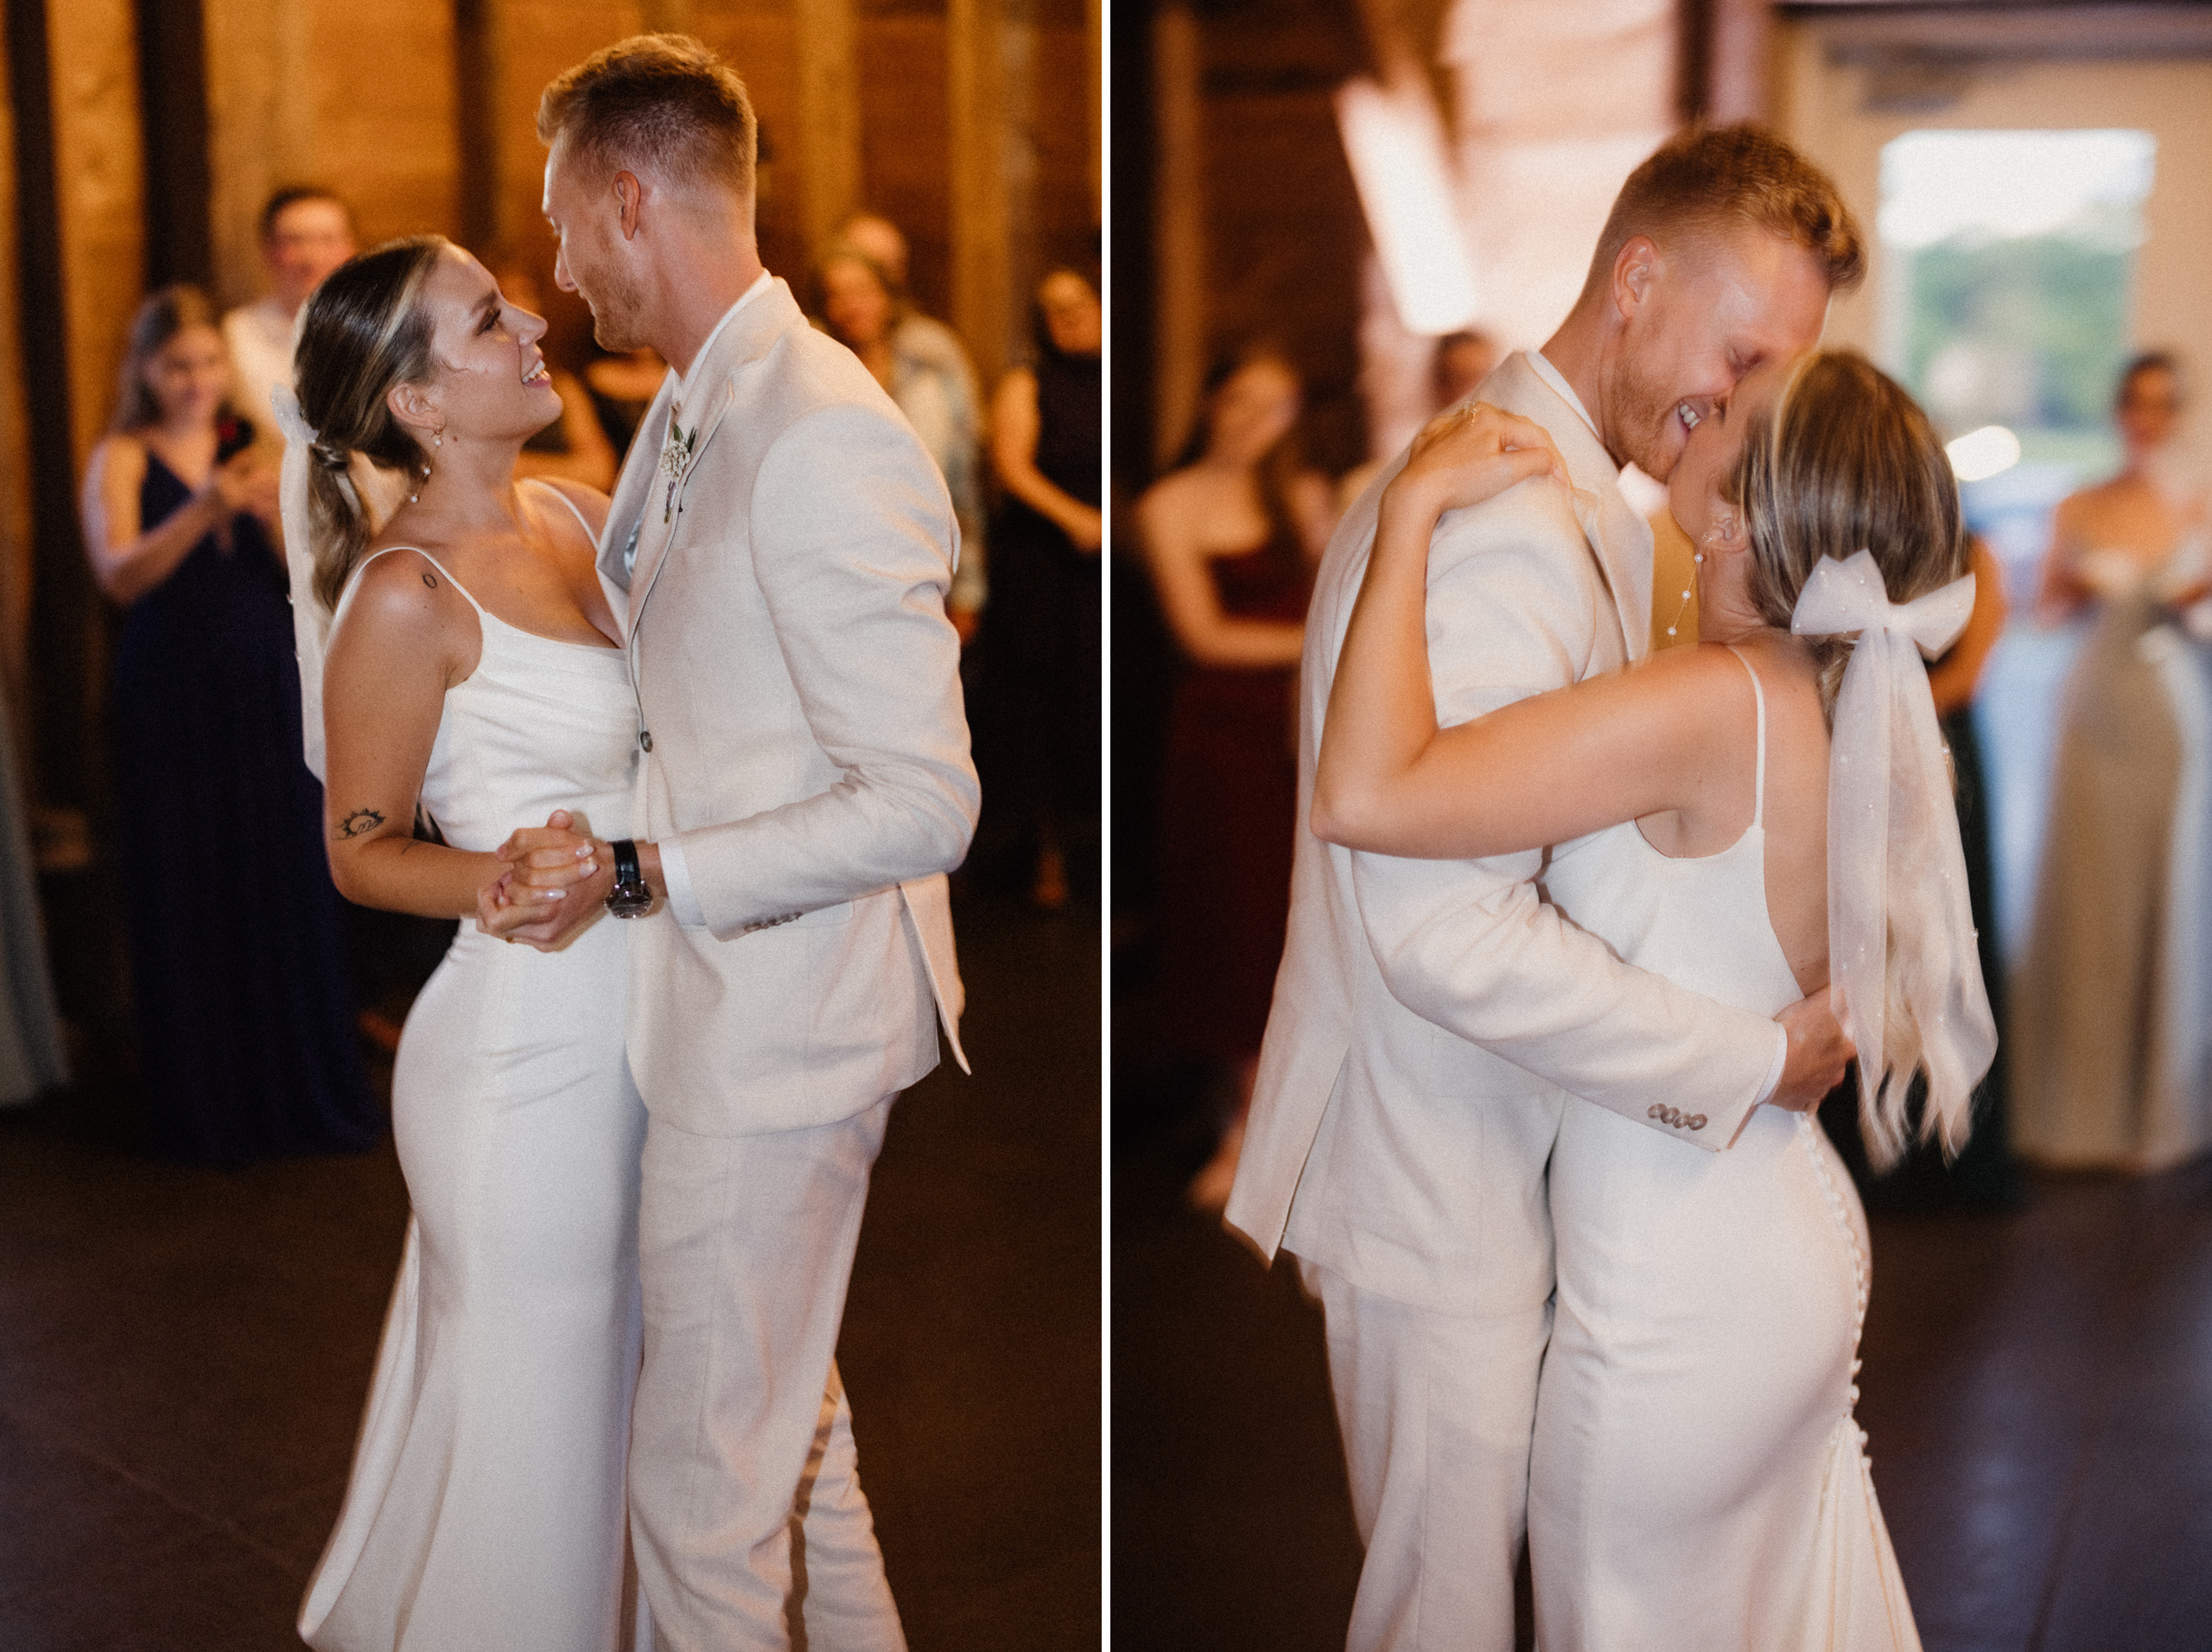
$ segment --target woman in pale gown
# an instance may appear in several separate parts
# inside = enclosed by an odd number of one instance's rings
[[[1459,859],[1550,846],[1548,896],[1629,961],[1739,1007],[1770,1013],[1829,982],[1831,924],[1872,924],[1877,944],[1840,951],[1839,976],[1886,1012],[1856,1020],[1873,1058],[1860,1118],[1872,1158],[1892,1163],[1902,1148],[1910,1074],[1929,1069],[1927,1128],[1955,1142],[1995,1039],[1974,958],[1964,879],[1924,673],[1880,626],[1843,686],[1845,716],[1870,703],[1907,710],[1891,737],[1922,766],[1892,791],[1887,769],[1889,886],[1851,884],[1829,912],[1829,715],[1848,642],[1790,634],[1793,611],[1810,621],[1840,585],[1914,607],[1916,631],[1963,626],[1971,601],[1955,486],[1938,438],[1904,392],[1856,355],[1834,352],[1759,367],[1695,429],[1670,480],[1671,511],[1697,547],[1701,644],[1440,732],[1423,645],[1427,544],[1441,511],[1481,500],[1547,458],[1541,430],[1484,409],[1433,422],[1384,496],[1376,544],[1337,670],[1315,787],[1314,829],[1328,840],[1379,853]],[[1694,1648],[1738,1652],[1890,1652],[1919,1646],[1852,1414],[1868,1277],[1867,1230],[1847,1173],[1810,1115],[1758,1108],[1726,1151],[1711,1153],[1605,1109],[1569,1099],[1548,1172],[1557,1251],[1556,1318],[1540,1388],[1531,1466],[1529,1527],[1539,1646],[1555,1652]],[[1846,833],[1862,797],[1838,768]],[[1857,733],[1838,736],[1839,759],[1868,751]]]
[[[409,1015],[393,1074],[394,1128],[413,1210],[345,1503],[301,1611],[301,1634],[322,1652],[463,1648],[480,1652],[604,1652],[616,1644],[624,1559],[624,1451],[640,1338],[635,1232],[643,1110],[622,1065],[622,925],[602,918],[556,953],[505,944],[467,923]],[[296,359],[316,605],[334,615],[321,682],[327,754],[326,841],[337,883],[356,902],[465,919],[508,868],[493,853],[512,829],[569,808],[610,839],[626,835],[635,739],[634,708],[617,626],[594,569],[606,498],[575,483],[516,480],[516,460],[527,437],[563,413],[537,346],[544,322],[506,302],[482,265],[433,236],[391,244],[347,263],[308,303]],[[372,537],[353,488],[371,467],[400,481],[401,503]]]
[[[2140,356],[2122,375],[2114,409],[2126,457],[2121,474],[2060,503],[2038,601],[2046,620],[2095,614],[2064,692],[2049,821],[2028,946],[2013,990],[2011,1058],[2018,1146],[2024,1155],[2056,1167],[2154,1170],[2212,1147],[2212,694],[2200,647],[2177,623],[2177,612],[2205,594],[2207,500],[2169,473],[2171,442],[2182,412],[2181,378],[2171,356]]]

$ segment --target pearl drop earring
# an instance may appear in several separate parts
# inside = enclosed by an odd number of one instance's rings
[[[431,467],[427,461],[422,468],[423,480],[426,482],[431,475]],[[422,484],[418,484],[416,490],[410,492],[409,499],[410,503],[419,501],[419,488]]]

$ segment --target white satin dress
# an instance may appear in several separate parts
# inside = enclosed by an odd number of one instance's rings
[[[466,923],[409,1015],[394,1068],[394,1131],[413,1209],[344,1507],[301,1609],[300,1634],[321,1652],[604,1652],[616,1646],[625,1545],[624,1464],[641,1335],[637,1255],[638,1171],[646,1117],[623,1064],[625,949],[620,924],[603,915],[553,954],[494,939]],[[524,632],[479,608],[483,651],[475,672],[447,694],[422,799],[448,844],[480,852],[565,807],[607,839],[627,835],[637,725],[624,652]]]
[[[1869,1273],[1863,1209],[1841,1161],[1811,1116],[1758,1108],[1732,1148],[1716,1153],[1580,1099],[1568,1099],[1550,1165],[1550,1190],[1557,1248],[1557,1311],[1539,1392],[1528,1510],[1539,1648],[1560,1652],[1917,1652],[1918,1640],[1852,1414]],[[1770,1015],[1802,996],[1769,918],[1764,880],[1765,705],[1759,689],[1754,822],[1732,848],[1706,858],[1670,859],[1651,848],[1633,822],[1604,830],[1554,854],[1546,887],[1555,903],[1628,961],[1726,1002]]]

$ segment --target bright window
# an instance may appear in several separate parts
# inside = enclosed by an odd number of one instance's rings
[[[2018,436],[2022,467],[2050,470],[2061,492],[2110,472],[2119,458],[2108,417],[2113,382],[2131,348],[2129,315],[2134,251],[2144,237],[2142,206],[2151,187],[2156,143],[2146,131],[2096,130],[2056,131],[1924,130],[1905,134],[1883,149],[1879,232],[1889,264],[1885,353],[1951,438],[1994,425]]]

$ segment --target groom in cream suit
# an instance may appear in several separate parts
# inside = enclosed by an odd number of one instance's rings
[[[1365,1559],[1348,1641],[1352,1652],[1504,1652],[1514,1644],[1513,1573],[1525,1529],[1528,1457],[1554,1278],[1545,1167],[1566,1095],[1581,1096],[1703,1149],[1723,1151],[1756,1105],[1812,1106],[1840,1078],[1847,1050],[1822,995],[1769,1022],[1628,967],[1542,899],[1541,855],[1445,863],[1358,854],[1322,842],[1305,828],[1333,667],[1375,534],[1379,494],[1403,456],[1354,505],[1326,550],[1307,620],[1301,689],[1300,819],[1289,930],[1228,1222],[1268,1257],[1287,1249],[1323,1305],[1332,1380]],[[1739,127],[1675,139],[1623,186],[1576,308],[1543,351],[1510,357],[1475,395],[1546,429],[1564,461],[1573,492],[1526,484],[1443,520],[1431,549],[1427,634],[1440,717],[1447,724],[1630,664],[1644,653],[1650,626],[1653,537],[1617,484],[1624,461],[1665,478],[1688,433],[1758,363],[1814,345],[1833,289],[1857,281],[1861,260],[1855,226],[1827,179],[1770,135]]]
[[[893,403],[851,353],[810,327],[785,284],[761,269],[753,232],[754,119],[738,78],[696,41],[664,35],[621,41],[555,80],[540,105],[547,214],[562,244],[556,279],[591,302],[600,342],[617,351],[652,344],[673,370],[643,421],[610,508],[599,568],[626,632],[642,756],[635,843],[594,847],[599,873],[568,891],[566,919],[647,905],[631,931],[627,1058],[649,1114],[639,1217],[646,1340],[629,1459],[633,1544],[656,1647],[682,1652],[785,1648],[796,1617],[816,1652],[893,1652],[905,1644],[876,1547],[833,1357],[869,1172],[895,1096],[937,1064],[940,1025],[958,1059],[959,989],[944,873],[963,859],[979,808],[957,676],[958,641],[942,609],[958,549],[952,510],[935,466]],[[518,850],[584,843],[545,829],[517,834]],[[525,940],[558,938],[559,924],[518,930]]]

